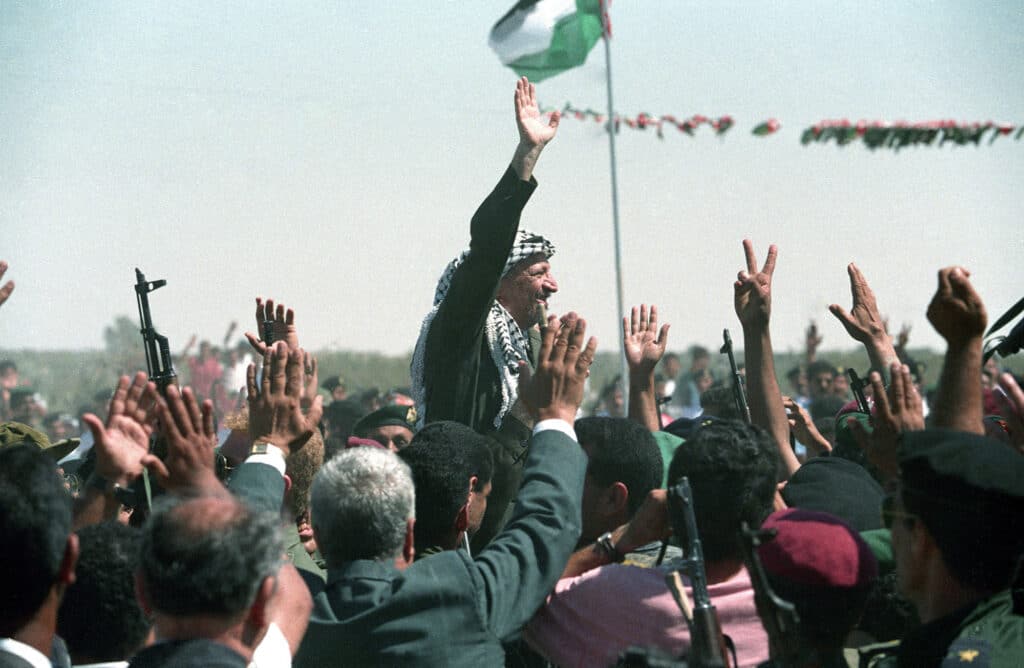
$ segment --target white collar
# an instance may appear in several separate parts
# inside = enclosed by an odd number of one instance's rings
[[[12,638],[0,638],[0,651],[4,651],[17,656],[23,659],[29,663],[35,668],[53,668],[50,659],[45,655],[30,645],[23,643]]]

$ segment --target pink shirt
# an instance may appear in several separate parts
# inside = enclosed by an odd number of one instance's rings
[[[545,607],[541,608],[524,630],[524,636],[528,643],[551,661],[563,667],[612,665],[622,651],[631,646],[656,647],[677,657],[689,649],[689,629],[665,582],[666,570],[613,564],[588,571],[581,576],[559,580]],[[736,647],[739,666],[754,666],[769,658],[768,639],[756,611],[753,588],[744,568],[730,580],[708,586],[710,597],[717,610],[723,632],[731,637]]]

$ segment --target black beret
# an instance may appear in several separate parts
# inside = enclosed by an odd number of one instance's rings
[[[416,429],[417,414],[414,406],[389,405],[379,409],[361,418],[353,427],[353,433],[358,436],[363,436],[370,430],[385,426],[402,426],[415,433]]]
[[[794,473],[781,492],[787,506],[828,513],[836,516],[853,526],[858,532],[882,528],[880,509],[884,495],[883,489],[861,465],[839,457],[816,457],[809,460]]]
[[[993,439],[975,434],[946,429],[929,429],[921,431],[905,432],[901,439],[900,452],[902,487],[925,497],[953,503],[970,503],[975,496],[996,495],[1024,500],[1024,458],[1009,446]],[[951,486],[941,484],[943,480],[959,483]],[[955,493],[969,498],[951,497]]]

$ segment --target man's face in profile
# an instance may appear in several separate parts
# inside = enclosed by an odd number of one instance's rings
[[[516,265],[500,282],[496,299],[507,309],[519,326],[525,329],[538,322],[543,312],[547,307],[549,297],[558,291],[558,285],[551,272],[551,265],[543,254],[535,254]]]
[[[482,523],[486,510],[488,498],[492,490],[492,483],[488,481],[478,493],[472,489],[477,486],[477,479],[474,475],[471,479],[471,486],[469,496],[469,511],[468,524],[466,532],[469,536],[473,536],[479,529]]]

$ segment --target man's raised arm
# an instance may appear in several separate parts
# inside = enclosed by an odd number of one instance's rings
[[[982,340],[988,317],[983,302],[969,281],[970,272],[958,266],[941,269],[938,274],[938,289],[927,310],[927,318],[948,343],[933,410],[933,426],[984,434],[981,378]]]
[[[777,256],[776,245],[770,245],[763,268],[758,270],[752,242],[744,239],[743,244],[746,260],[746,269],[740,271],[734,284],[734,304],[736,313],[743,327],[749,404],[753,423],[764,428],[771,434],[779,449],[785,469],[783,477],[787,478],[801,466],[789,444],[789,424],[775,372],[769,325],[771,310],[771,283]]]

